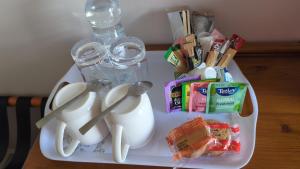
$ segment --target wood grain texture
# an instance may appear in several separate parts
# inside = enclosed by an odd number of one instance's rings
[[[286,55],[283,51],[278,54],[257,55],[255,54],[240,56],[244,53],[240,53],[235,59],[242,70],[253,86],[257,96],[259,104],[259,113],[257,129],[257,136],[256,145],[253,157],[248,164],[243,168],[250,169],[263,169],[268,168],[277,169],[293,169],[300,168],[300,89],[300,52],[292,55]],[[45,158],[41,153],[39,147],[38,139],[37,139],[24,165],[24,169],[30,169],[49,168],[53,169],[64,168],[77,169],[81,168],[92,169],[105,168],[109,169],[118,168],[122,169],[137,168],[149,169],[152,168],[164,168],[162,167],[150,167],[144,166],[122,165],[97,164],[87,163],[77,163],[53,161]],[[165,49],[166,46],[151,46],[147,49]],[[249,53],[254,52],[254,49],[246,48]],[[258,48],[258,53],[261,52],[262,48]],[[268,53],[274,53],[274,51]]]
[[[240,54],[283,54],[281,53],[287,54],[287,53],[291,54],[300,53],[300,42],[296,43],[298,42],[247,42],[239,51]],[[159,45],[157,44],[149,44],[151,45],[146,45],[146,49],[149,50],[167,50],[170,45],[170,44]]]
[[[271,57],[265,57],[253,55],[251,56],[241,57],[237,56],[235,60],[236,60],[242,71],[246,76],[252,85],[256,93],[259,105],[259,117],[258,117],[256,145],[254,154],[250,162],[244,168],[250,169],[257,168],[272,168],[285,169],[283,168],[293,169],[300,168],[300,163],[299,159],[300,153],[300,127],[299,123],[300,117],[300,73],[300,54],[296,54],[299,57],[276,54]]]

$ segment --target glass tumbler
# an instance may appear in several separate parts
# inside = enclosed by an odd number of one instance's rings
[[[83,77],[86,82],[97,81],[103,82],[104,83],[108,83],[113,81],[114,79],[114,75],[112,71],[113,67],[113,65],[112,65],[109,57],[109,53],[107,49],[104,45],[99,42],[94,41],[89,39],[85,39],[78,42],[72,47],[71,52],[72,57],[80,71]]]
[[[135,37],[123,37],[118,39],[112,43],[109,49],[110,53],[111,62],[114,66],[114,70],[115,80],[117,84],[130,83],[132,83],[143,80],[147,80],[148,71],[148,67],[147,60],[145,54],[145,46],[143,42],[139,39]]]

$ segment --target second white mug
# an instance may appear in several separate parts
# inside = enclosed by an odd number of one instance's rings
[[[152,107],[148,95],[145,93],[140,96],[136,97],[130,96],[128,97],[108,114],[105,118],[106,123],[112,135],[112,151],[114,160],[119,163],[123,162],[126,158],[129,149],[139,148],[147,144],[150,140],[153,134],[154,128],[154,117]],[[124,84],[116,87],[110,90],[103,101],[102,106],[103,111],[126,94],[130,84]]]

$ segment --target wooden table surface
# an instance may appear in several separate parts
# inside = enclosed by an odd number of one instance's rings
[[[246,52],[243,53],[235,58],[241,69],[252,84],[257,96],[259,104],[259,113],[257,127],[257,136],[254,154],[251,160],[244,168],[255,169],[276,168],[281,169],[285,168],[292,169],[300,168],[300,53],[286,54],[282,52],[281,54],[253,54],[254,52],[248,52],[252,54]],[[41,154],[39,146],[38,139],[36,139],[35,143],[24,165],[24,169],[33,169],[48,168],[55,169],[59,168],[82,169],[82,168],[89,169],[103,168],[108,169],[119,168],[117,169],[140,168],[146,169],[155,168],[164,168],[162,167],[155,167],[123,165],[84,163],[64,162],[48,160]]]

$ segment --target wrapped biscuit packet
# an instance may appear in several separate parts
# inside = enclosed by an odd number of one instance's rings
[[[240,130],[239,125],[236,124],[232,125],[224,122],[220,122],[216,120],[205,120],[201,117],[198,117],[186,122],[179,126],[171,130],[167,135],[166,140],[173,155],[173,160],[191,159],[197,158],[201,156],[219,156],[227,152],[239,152],[240,150],[239,134]]]
[[[206,121],[208,125],[213,138],[215,138],[215,141],[207,147],[207,150],[205,155],[214,156],[219,156],[225,153],[226,152],[239,152],[240,150],[240,146],[239,135],[240,129],[239,125],[235,124],[234,125],[230,125],[227,123],[221,122],[214,120],[208,119],[210,120],[204,120]]]
[[[196,118],[187,122],[186,122],[180,126],[171,130],[166,138],[168,144],[170,149],[173,153],[173,160],[180,160],[183,158],[197,158],[206,152],[207,146],[213,142],[214,140],[211,135],[210,132],[208,125],[204,120],[204,119],[200,117],[196,117]]]

